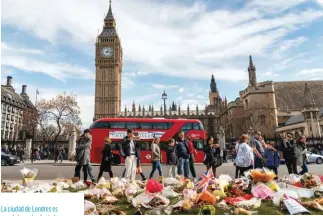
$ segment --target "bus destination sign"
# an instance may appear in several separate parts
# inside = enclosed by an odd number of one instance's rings
[[[149,131],[143,132],[145,131],[135,132],[134,130],[134,133],[138,133],[138,137],[141,139],[152,139],[156,137],[159,138],[163,136],[165,132],[147,132]],[[127,131],[110,131],[109,134],[109,138],[112,139],[122,139],[127,135],[126,132]]]

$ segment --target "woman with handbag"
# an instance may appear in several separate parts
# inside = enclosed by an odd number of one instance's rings
[[[215,139],[211,136],[210,135],[207,139],[207,145],[204,149],[203,151],[205,152],[205,159],[203,163],[206,165],[207,170],[211,169],[212,167],[212,171],[215,179],[216,176],[216,168],[222,165],[223,155],[223,153],[221,149],[219,144],[217,143],[219,139]],[[215,141],[216,144],[214,144],[214,139]]]
[[[162,171],[160,162],[161,160],[161,154],[159,145],[160,139],[161,138],[154,138],[152,145],[152,170],[150,174],[150,179],[152,178],[157,168],[159,172],[159,176],[162,177]]]
[[[254,160],[254,156],[253,149],[247,144],[249,139],[248,135],[244,134],[243,133],[240,137],[239,141],[235,148],[236,148],[237,155],[234,162],[236,166],[239,171],[239,175],[242,176],[243,176],[244,172],[245,172],[250,169],[253,169]]]
[[[111,139],[107,137],[104,140],[104,148],[102,151],[102,159],[100,167],[100,171],[98,176],[98,180],[102,177],[103,173],[104,172],[108,172],[111,179],[112,177],[113,179],[113,173],[111,169],[111,164],[113,156],[111,149],[110,143],[111,145]]]

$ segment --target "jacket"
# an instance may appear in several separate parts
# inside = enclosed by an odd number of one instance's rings
[[[218,167],[222,165],[223,156],[223,152],[222,152],[221,148],[214,148],[209,145],[207,145],[203,150],[205,154],[205,158],[203,162],[205,165],[209,166],[213,166]]]
[[[102,151],[102,159],[100,169],[106,172],[110,171],[111,169],[111,164],[113,156],[111,149],[111,145],[109,144],[105,144],[105,145]]]
[[[90,163],[90,150],[91,146],[92,138],[87,138],[83,136],[78,140],[76,150],[76,156],[75,158],[77,162],[77,165],[86,165]]]
[[[182,140],[178,141],[176,146],[177,156],[178,158],[189,159],[190,155],[189,154],[189,150],[185,140]]]
[[[122,148],[121,146],[122,150],[120,151],[121,155],[122,153],[124,157],[127,157],[131,155],[130,152],[130,140],[127,135],[124,139],[124,141],[122,143]],[[137,152],[137,148],[139,147],[135,140],[133,140],[135,147],[136,156],[138,157],[137,154],[138,154]],[[140,154],[139,155],[140,157]]]
[[[153,142],[152,147],[152,157],[151,161],[154,162],[160,161],[161,157],[160,153],[161,154],[159,145],[158,144],[154,144]]]
[[[295,144],[294,149],[294,153],[297,159],[297,165],[299,166],[303,166],[304,162],[306,162],[306,157],[307,159],[306,155],[307,149],[305,145],[306,144],[300,143],[299,142]]]
[[[178,163],[178,159],[176,151],[176,146],[168,146],[167,151],[167,164],[170,165],[177,165]]]
[[[188,141],[186,141],[188,146],[189,152],[189,154],[194,155],[196,154],[195,148],[194,147],[193,142],[186,140]]]
[[[291,141],[287,143],[284,138],[280,143],[279,148],[279,149],[283,154],[284,159],[287,160],[296,159],[296,157],[294,149],[294,145],[292,139]]]
[[[280,161],[279,153],[273,149],[267,149],[265,152],[266,163],[267,167],[279,167]]]

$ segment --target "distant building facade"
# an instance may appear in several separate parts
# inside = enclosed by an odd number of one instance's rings
[[[145,109],[144,105],[136,105],[134,100],[131,109],[125,107],[123,112],[120,113],[119,117],[132,118],[161,118],[180,119],[178,118],[187,119],[196,119],[200,120],[203,125],[205,130],[209,136],[217,136],[220,129],[220,114],[226,105],[226,99],[222,100],[222,99],[217,88],[214,76],[212,75],[210,84],[209,99],[209,104],[202,109],[197,106],[192,108],[188,105],[183,110],[180,105],[177,105],[174,101],[165,112],[163,106],[156,110],[153,105],[149,105],[149,107]],[[192,129],[191,127],[186,129]]]
[[[35,108],[31,101],[30,101],[29,97],[27,93],[27,86],[22,84],[22,91],[20,94],[16,92],[12,85],[12,77],[8,75],[6,85],[1,85],[1,140],[19,140],[19,132],[21,132],[24,123],[23,118],[25,112],[31,109],[34,110]]]
[[[295,118],[295,116],[302,115],[307,112],[304,108],[305,101],[304,96],[304,89],[306,84],[306,88],[311,90],[311,95],[316,101],[316,107],[323,107],[323,80],[313,81],[302,81],[280,82],[267,81],[263,82],[257,82],[256,69],[251,56],[249,58],[249,68],[248,66],[249,82],[248,87],[239,93],[239,97],[235,101],[229,102],[225,109],[221,114],[221,124],[224,125],[227,136],[232,137],[239,137],[241,133],[245,133],[256,130],[260,130],[266,138],[274,138],[281,129],[278,129],[290,123],[292,117]],[[321,112],[313,111],[311,115],[319,116]],[[308,130],[305,128],[303,133]],[[320,136],[318,132],[316,136]]]

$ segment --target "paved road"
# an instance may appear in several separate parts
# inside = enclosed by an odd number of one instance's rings
[[[70,164],[44,164],[46,163],[39,164],[36,163],[32,164],[27,164],[23,165],[23,164],[12,166],[1,166],[1,179],[8,180],[21,180],[20,168],[21,170],[24,166],[28,168],[37,168],[39,171],[37,177],[38,180],[49,180],[54,179],[58,177],[62,177],[69,178],[73,177],[74,171],[74,166]],[[235,168],[232,163],[224,163],[217,171],[217,177],[221,174],[228,174],[234,178]],[[314,173],[323,175],[323,165],[311,164],[309,167],[309,171]],[[123,166],[113,166],[112,168],[115,176],[119,176],[120,177],[123,170]],[[207,170],[204,165],[196,165],[195,168],[198,176],[202,176],[200,175]],[[285,165],[281,165],[279,168],[279,177],[282,177],[287,174],[287,170]],[[143,166],[143,170],[146,176],[148,176],[151,170],[151,166],[147,165],[148,166]],[[97,177],[99,170],[99,166],[95,165],[93,167],[94,176]],[[165,165],[162,165],[164,174],[166,174],[167,169]],[[104,177],[108,179],[108,173],[104,173]],[[155,176],[156,178],[158,174],[156,170]],[[137,179],[141,179],[139,175],[137,175]]]

